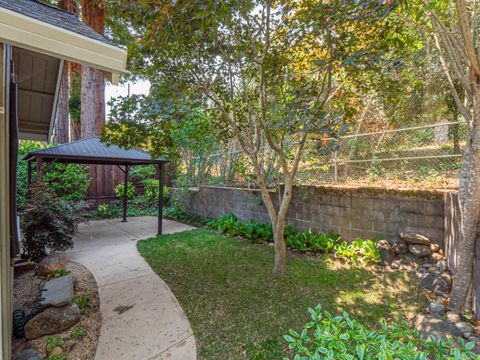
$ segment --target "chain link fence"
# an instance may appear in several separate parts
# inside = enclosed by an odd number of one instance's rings
[[[315,139],[313,135],[306,146],[296,180],[297,184],[320,185],[332,184],[352,186],[366,185],[371,186],[452,189],[457,188],[463,150],[467,136],[467,126],[465,122],[447,122],[445,123],[418,126],[396,129],[392,129],[347,135],[336,139],[331,138]],[[181,170],[185,182],[195,186],[199,184],[246,187],[255,187],[255,177],[249,158],[240,150],[233,150],[200,157],[196,156],[184,158]],[[279,160],[269,148],[262,148],[261,152],[262,166],[268,182],[272,185],[281,181]],[[333,149],[325,154],[325,148]]]

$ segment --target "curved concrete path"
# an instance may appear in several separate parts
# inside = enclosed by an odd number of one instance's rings
[[[165,282],[154,273],[136,249],[136,242],[156,235],[157,219],[153,217],[140,217],[138,218],[129,218],[127,223],[122,223],[120,219],[95,221],[80,225],[74,249],[68,253],[70,260],[81,263],[93,273],[99,287],[100,307],[103,320],[95,360],[130,360],[134,359],[145,360],[175,359],[184,360],[196,360],[196,345],[192,330],[182,308]],[[189,226],[169,220],[164,220],[164,234],[194,229]]]

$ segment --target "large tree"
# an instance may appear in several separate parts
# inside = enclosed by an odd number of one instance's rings
[[[292,197],[294,180],[301,161],[308,136],[313,132],[330,137],[347,130],[345,124],[351,114],[350,103],[346,99],[354,93],[348,87],[349,72],[359,68],[359,63],[380,60],[383,50],[372,47],[372,38],[383,32],[382,20],[394,8],[389,4],[381,4],[377,1],[303,1],[271,1],[267,0],[231,1],[179,2],[154,1],[144,2],[125,0],[117,3],[115,12],[125,19],[136,35],[131,68],[154,83],[170,84],[202,100],[216,112],[223,125],[236,139],[248,157],[256,175],[256,181],[273,227],[275,243],[275,258],[274,273],[284,273],[287,269],[284,230],[288,208]],[[280,164],[282,185],[277,196],[273,198],[263,164],[265,149],[276,155]]]
[[[478,218],[480,214],[480,50],[478,27],[480,22],[479,5],[477,0],[440,0],[434,1],[424,0],[419,11],[420,16],[424,13],[429,15],[431,28],[437,49],[441,65],[448,81],[456,107],[468,124],[468,137],[464,150],[464,158],[460,178],[459,205],[460,212],[459,221],[460,231],[456,240],[456,266],[450,302],[450,306],[456,310],[461,311],[470,306],[471,298],[473,270],[476,247]]]
[[[81,73],[81,137],[84,138],[96,135],[100,135],[104,127],[106,118],[105,107],[105,81],[103,71],[83,65]],[[104,36],[106,17],[104,6],[102,0],[82,0],[82,16],[83,22],[100,34]]]

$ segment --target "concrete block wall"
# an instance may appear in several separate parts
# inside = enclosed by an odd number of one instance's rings
[[[396,239],[400,231],[409,231],[419,233],[429,237],[432,241],[444,247],[445,193],[440,191],[394,190],[375,188],[358,188],[323,186],[302,186],[294,189],[294,193],[287,217],[287,223],[301,231],[311,229],[316,231],[340,233],[347,241],[358,237],[369,238],[379,236],[385,239]],[[223,214],[233,213],[242,221],[255,220],[263,222],[269,222],[268,214],[262,202],[259,190],[218,187],[202,187],[196,191],[192,191],[187,210],[201,216],[215,218]],[[271,195],[274,200],[279,196],[273,191]]]

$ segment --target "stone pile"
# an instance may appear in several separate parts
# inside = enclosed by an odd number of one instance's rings
[[[72,303],[74,292],[74,280],[72,275],[69,274],[58,278],[46,281],[43,286],[41,298],[39,305],[40,312],[26,323],[24,328],[25,332],[25,337],[29,340],[35,339],[47,335],[52,335],[64,331],[77,323],[80,319],[81,314],[78,306]],[[65,270],[66,264],[65,255],[56,253],[45,259],[40,264],[38,273],[44,274],[48,275],[57,270]]]

